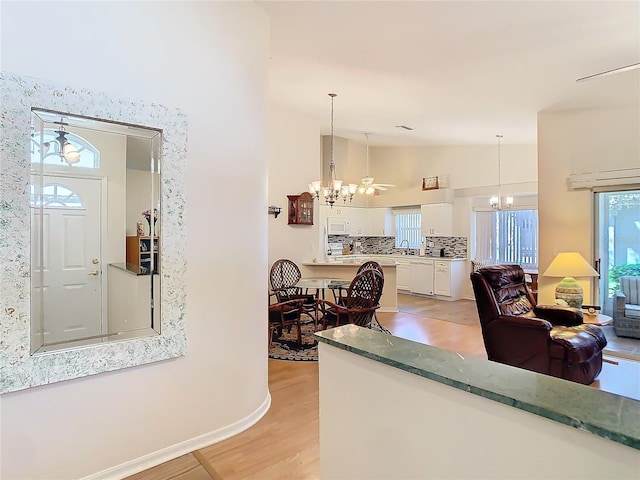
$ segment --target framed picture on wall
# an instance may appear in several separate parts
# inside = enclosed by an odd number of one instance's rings
[[[422,182],[422,190],[426,190],[437,189],[439,188],[438,179],[437,175],[433,177],[423,177]]]

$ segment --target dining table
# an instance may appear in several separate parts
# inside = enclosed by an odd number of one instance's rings
[[[306,278],[302,278],[296,283],[295,287],[301,288],[308,292],[310,290],[315,290],[315,294],[316,300],[325,300],[326,296],[325,291],[330,289],[333,295],[334,302],[338,302],[340,298],[340,292],[348,288],[352,280],[346,280],[337,278],[317,277],[308,277]],[[318,322],[324,314],[324,307],[319,307],[319,302],[316,302],[314,321],[315,327],[317,331]]]

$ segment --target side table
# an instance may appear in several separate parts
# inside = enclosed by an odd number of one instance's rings
[[[601,326],[609,325],[613,323],[613,318],[610,316],[602,314],[583,314],[583,323],[596,325]]]

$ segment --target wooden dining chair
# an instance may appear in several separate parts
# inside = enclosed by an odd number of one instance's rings
[[[279,338],[284,332],[286,328],[290,330],[294,325],[297,330],[297,339],[298,345],[302,346],[301,316],[303,312],[304,299],[294,299],[268,305],[268,348],[271,348],[275,332]]]
[[[301,278],[301,273],[299,267],[292,261],[288,259],[280,259],[274,262],[270,270],[270,283],[272,291],[275,295],[279,303],[295,299],[303,299],[303,313],[307,315],[316,321],[316,295],[307,292],[300,288],[295,286]]]
[[[375,312],[380,306],[379,302],[382,292],[384,278],[379,272],[374,269],[367,269],[357,274],[351,282],[341,304],[325,300],[318,300],[322,305],[322,309],[324,313],[322,321],[323,329],[326,329],[329,324],[336,326],[347,324],[353,324],[370,328],[372,319]]]
[[[356,275],[366,270],[373,269],[379,272],[384,281],[384,274],[381,266],[377,261],[370,260],[363,263],[357,270]],[[335,303],[343,305],[344,303],[343,297],[345,296],[347,290],[347,286],[338,286],[331,289],[334,297]]]
[[[378,262],[370,260],[363,263],[358,269],[357,273],[359,273],[366,270],[371,269],[375,270],[381,274],[383,283],[384,283],[384,274],[383,270],[381,266]],[[390,333],[386,328],[381,325],[378,319],[377,315],[377,311],[374,311],[373,319],[376,323],[379,329],[387,333]]]

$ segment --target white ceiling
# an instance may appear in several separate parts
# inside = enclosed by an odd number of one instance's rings
[[[495,134],[502,134],[504,144],[536,143],[536,120],[539,111],[621,105],[640,102],[640,69],[577,83],[576,78],[640,62],[640,1],[555,1],[298,1],[257,1],[271,18],[270,96],[277,102],[318,119],[325,134],[330,132],[331,92],[338,93],[334,105],[334,129],[336,135],[365,142],[364,132],[371,132],[370,145],[429,145],[496,144]],[[399,129],[395,125],[406,125],[416,129],[411,132]]]

